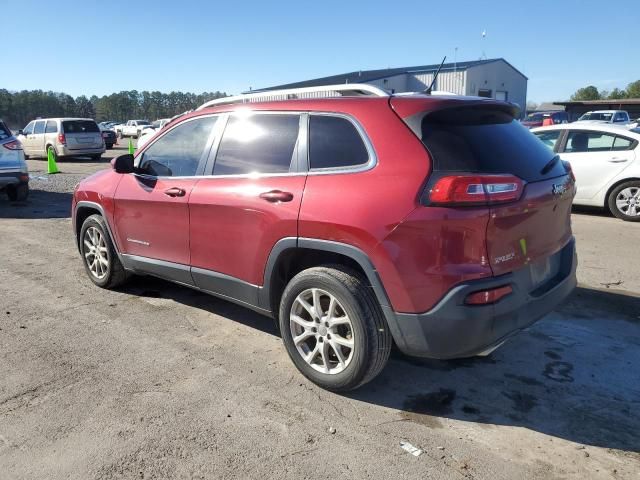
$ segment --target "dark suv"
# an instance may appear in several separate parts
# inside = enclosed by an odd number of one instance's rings
[[[294,364],[306,377],[324,388],[338,391],[356,388],[374,378],[385,366],[393,342],[408,355],[445,359],[487,354],[516,332],[528,326],[555,308],[575,287],[576,258],[569,217],[575,188],[571,169],[515,119],[515,106],[489,99],[419,95],[390,96],[372,86],[373,95],[292,100],[289,92],[283,101],[259,102],[257,96],[217,100],[174,120],[133,157],[126,154],[114,160],[112,169],[93,174],[78,185],[73,198],[74,230],[88,276],[96,285],[111,289],[123,283],[131,273],[153,275],[233,301],[277,320],[285,347]]]

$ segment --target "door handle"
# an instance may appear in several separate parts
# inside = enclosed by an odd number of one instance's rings
[[[628,161],[628,159],[624,158],[614,157],[609,160],[610,163],[623,163]]]
[[[287,202],[291,201],[294,197],[292,193],[288,192],[284,192],[279,190],[273,190],[268,192],[264,192],[259,195],[260,198],[272,203],[281,202]]]
[[[176,187],[172,187],[164,191],[165,195],[172,197],[182,197],[187,193],[184,189]]]

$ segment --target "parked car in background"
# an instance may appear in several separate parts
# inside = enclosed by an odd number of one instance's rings
[[[117,143],[117,136],[114,130],[107,127],[102,124],[99,124],[99,128],[100,128],[105,145],[105,149],[112,149],[115,143]]]
[[[47,157],[49,152],[57,159],[73,156],[89,156],[95,160],[99,160],[105,151],[105,145],[100,128],[94,120],[84,118],[51,118],[32,120],[27,126],[20,130],[18,138],[23,146],[25,157]]]
[[[0,191],[4,191],[11,201],[22,201],[27,199],[29,192],[29,178],[28,169],[25,159],[21,143],[11,132],[0,118]]]
[[[576,286],[576,259],[570,219],[574,182],[570,169],[516,120],[517,106],[491,99],[421,95],[394,96],[369,85],[348,84],[285,91],[283,98],[309,91],[347,92],[351,97],[280,100],[262,102],[244,103],[251,95],[212,101],[170,123],[135,154],[116,157],[113,166],[81,181],[73,196],[72,213],[76,245],[88,276],[99,287],[116,288],[132,273],[151,274],[245,305],[278,321],[285,348],[296,367],[310,380],[329,390],[351,390],[373,379],[386,364],[393,342],[408,355],[436,358],[454,358],[488,354],[511,336],[552,311]],[[352,94],[353,90],[371,92],[365,99]]]
[[[146,120],[129,120],[125,125],[119,125],[115,126],[115,130],[119,138],[127,137],[131,137],[138,138],[141,134],[144,128],[150,127],[151,123]]]
[[[548,112],[535,112],[528,115],[525,118],[522,122],[523,125],[528,128],[532,128],[542,126],[548,124],[557,124],[568,123],[568,114],[564,111],[552,111]]]
[[[621,110],[600,110],[596,111],[585,112],[576,122],[585,123],[585,122],[594,123],[629,124],[630,120],[628,112]]]
[[[571,165],[576,178],[577,192],[574,200],[575,204],[608,208],[616,217],[629,221],[640,221],[640,132],[627,129],[621,126],[592,123],[575,122],[570,124],[538,128],[531,130],[537,137],[563,160],[568,161]]]
[[[153,136],[167,124],[171,119],[167,118],[154,121],[148,128],[143,129],[140,136],[138,137],[137,146],[138,149],[145,145]]]

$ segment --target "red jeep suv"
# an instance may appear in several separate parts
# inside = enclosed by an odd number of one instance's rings
[[[516,120],[516,106],[489,99],[414,94],[394,96],[372,87],[361,86],[365,94],[306,99],[289,92],[280,100],[261,101],[258,94],[214,101],[175,119],[135,154],[115,158],[112,169],[101,171],[81,181],[74,194],[72,216],[77,242],[89,278],[100,287],[115,288],[133,274],[153,275],[227,299],[276,319],[287,352],[301,373],[323,388],[343,392],[372,380],[386,364],[393,342],[407,355],[445,359],[486,354],[552,310],[576,287],[576,254],[570,223],[571,204],[576,185],[570,168]]]

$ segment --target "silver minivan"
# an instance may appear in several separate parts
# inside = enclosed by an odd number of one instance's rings
[[[100,129],[94,120],[79,118],[51,118],[49,119],[39,119],[31,121],[24,129],[20,130],[18,138],[23,146],[25,157],[47,157],[50,150],[55,159],[71,156],[88,156],[97,161],[105,151],[105,146]]]

